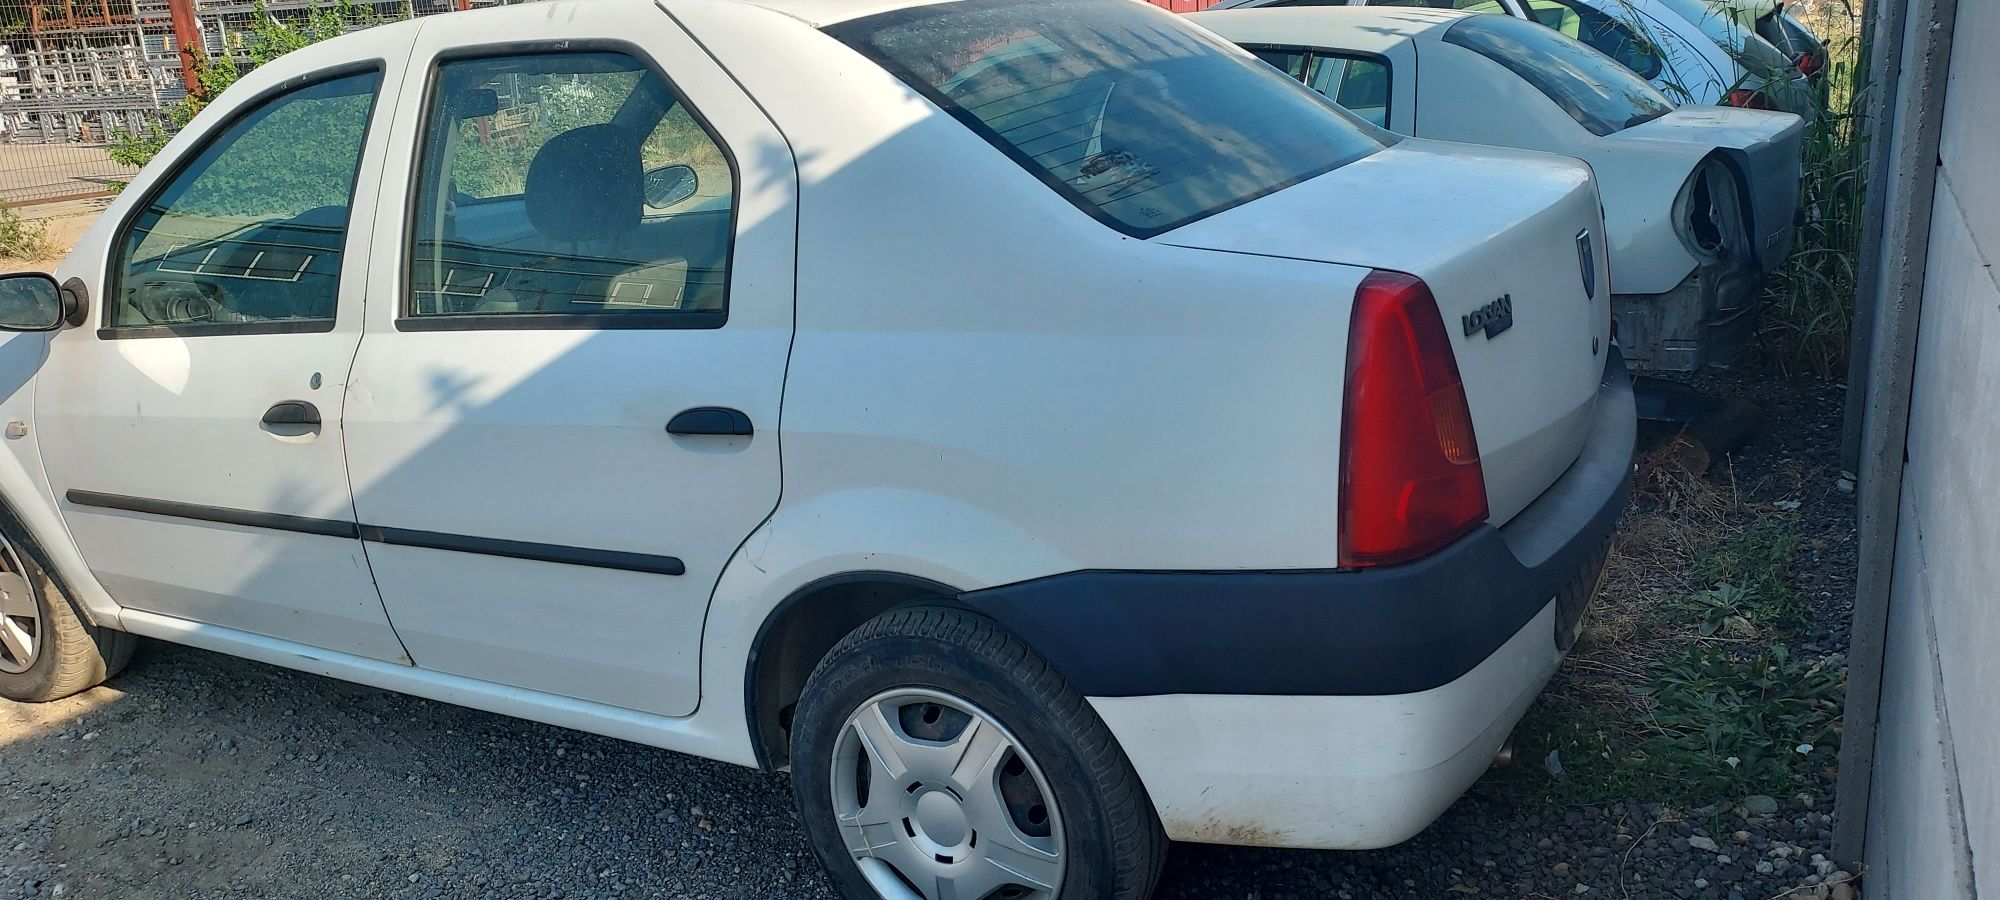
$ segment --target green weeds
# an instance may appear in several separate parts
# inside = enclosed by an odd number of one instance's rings
[[[10,207],[0,203],[0,256],[18,259],[39,260],[52,255],[54,248],[48,237],[47,223],[24,219]]]
[[[1771,280],[1764,319],[1763,346],[1771,361],[1786,370],[1836,378],[1845,372],[1856,295],[1862,231],[1867,150],[1861,111],[1870,91],[1860,64],[1865,57],[1858,12],[1824,4],[1804,21],[1826,42],[1830,58],[1819,114],[1808,122],[1804,145],[1801,196],[1802,221],[1791,256]]]
[[[1642,800],[1694,805],[1733,800],[1753,793],[1781,797],[1822,788],[1821,776],[1835,760],[1845,670],[1838,660],[1795,658],[1788,642],[1806,626],[1810,605],[1791,582],[1793,560],[1802,543],[1795,518],[1737,504],[1731,517],[1765,516],[1739,532],[1695,549],[1691,563],[1698,579],[1713,586],[1645,604],[1615,646],[1593,650],[1571,668],[1568,677],[1599,682],[1551,691],[1516,731],[1517,752],[1526,763],[1494,779],[1538,800],[1563,804]]]

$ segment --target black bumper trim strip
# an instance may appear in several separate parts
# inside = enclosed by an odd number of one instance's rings
[[[262,512],[72,489],[64,495],[74,505],[256,528],[369,541],[388,545],[421,548],[652,574],[677,576],[685,574],[684,562],[676,557],[528,542],[360,524],[354,522]]]

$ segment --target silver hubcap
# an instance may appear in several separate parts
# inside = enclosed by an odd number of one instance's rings
[[[1056,897],[1064,870],[1062,821],[1042,773],[1014,736],[977,706],[944,692],[905,688],[875,696],[849,717],[837,742],[832,765],[833,804],[848,851],[871,886],[886,900],[1021,900]]]
[[[42,638],[42,618],[33,594],[33,589],[12,547],[0,540],[0,673],[15,674],[24,672],[34,664]]]

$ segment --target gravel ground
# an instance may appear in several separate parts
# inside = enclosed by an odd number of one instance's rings
[[[795,820],[786,778],[369,689],[155,642],[113,684],[52,705],[0,704],[0,897],[138,898],[559,897],[831,898]],[[1580,897],[1768,898],[1850,893],[1816,884],[1845,878],[1812,855],[1827,853],[1832,823],[1824,799],[1718,798],[1712,807],[1676,811],[1645,803],[1553,809],[1484,781],[1428,831],[1402,846],[1374,852],[1279,851],[1176,846],[1161,890],[1163,898]],[[1852,500],[1832,487],[1840,395],[1837,387],[1773,384],[1752,375],[1709,382],[1707,388],[1745,393],[1767,407],[1765,430],[1734,464],[1734,476],[1753,496],[1800,500],[1814,555],[1795,575],[1817,601],[1813,645],[1843,650],[1853,574]]]

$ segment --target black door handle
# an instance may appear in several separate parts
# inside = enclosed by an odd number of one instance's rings
[[[667,426],[668,433],[678,435],[702,435],[745,436],[752,435],[754,431],[751,421],[745,414],[735,409],[722,407],[698,407],[682,411],[674,416]]]
[[[316,426],[322,424],[320,413],[312,403],[305,401],[285,401],[275,404],[267,410],[261,420],[263,424],[275,426],[300,426],[309,425]]]

